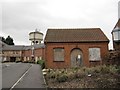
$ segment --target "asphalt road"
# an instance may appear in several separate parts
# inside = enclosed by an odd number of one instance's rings
[[[26,63],[6,63],[2,65],[2,88],[45,88],[45,85],[42,73],[41,67],[39,65]]]
[[[22,88],[20,87],[25,88],[29,88],[27,87],[32,88],[45,88],[45,83],[43,78],[42,71],[39,65],[34,65],[34,63],[28,72],[22,79],[19,83],[19,84],[16,85],[15,88]]]

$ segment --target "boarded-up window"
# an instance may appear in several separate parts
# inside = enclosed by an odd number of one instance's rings
[[[64,49],[62,48],[55,48],[54,51],[54,61],[64,61]]]
[[[97,61],[101,60],[100,49],[101,48],[89,48],[89,60],[92,61]]]

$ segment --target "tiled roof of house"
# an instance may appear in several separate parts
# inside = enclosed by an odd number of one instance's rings
[[[49,42],[97,42],[106,41],[104,42],[108,41],[107,42],[109,41],[105,34],[104,34],[100,28],[83,28],[81,29],[48,29],[47,32],[44,42],[46,43]]]
[[[114,31],[115,32],[119,30],[120,30],[120,19],[118,19],[118,21],[112,31],[111,33],[112,35]]]
[[[119,27],[120,29],[120,19],[119,19],[114,28]]]

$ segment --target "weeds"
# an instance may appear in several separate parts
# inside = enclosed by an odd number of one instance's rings
[[[67,81],[68,77],[66,74],[64,74],[60,75],[60,76],[56,78],[57,82],[60,82],[58,83],[63,82]]]
[[[86,86],[91,87],[88,85],[90,85],[95,88],[111,88],[111,87],[115,88],[118,87],[116,88],[120,87],[120,80],[119,76],[120,72],[120,67],[113,65],[114,66],[110,65],[112,66],[100,65],[102,66],[90,67],[92,68],[82,67],[78,68],[64,69],[53,69],[49,70],[46,76],[46,79],[47,77],[49,81],[50,79],[54,80],[54,83],[62,83],[67,82],[69,84],[71,82],[76,80],[76,83],[86,87]],[[76,84],[72,84],[74,85]],[[73,87],[75,86],[71,86]],[[91,82],[93,83],[90,83]]]

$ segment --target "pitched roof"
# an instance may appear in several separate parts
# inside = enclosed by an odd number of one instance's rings
[[[6,46],[9,46],[0,40],[0,51],[2,51],[2,48]]]
[[[8,45],[1,48],[3,50],[7,50],[5,51],[10,50],[16,51],[14,50],[21,50],[19,51],[24,50],[28,50],[32,48],[33,47],[36,49],[41,48],[45,48],[45,45],[43,44],[37,44],[35,45],[26,46],[22,45]]]
[[[25,46],[24,49],[25,50],[33,49],[31,48],[34,47],[34,49],[43,48],[45,48],[45,46],[42,42],[41,44],[37,44],[29,46]]]
[[[8,45],[0,40],[0,46],[1,46]]]
[[[23,50],[24,49],[24,45],[10,45],[2,47],[2,50]]]
[[[120,29],[120,19],[118,19],[118,21],[115,26],[114,29],[117,27],[119,27]]]
[[[47,32],[44,42],[46,43],[49,42],[97,42],[106,41],[104,42],[108,41],[107,42],[109,41],[105,34],[104,34],[100,28],[83,28],[81,29],[48,29]]]

